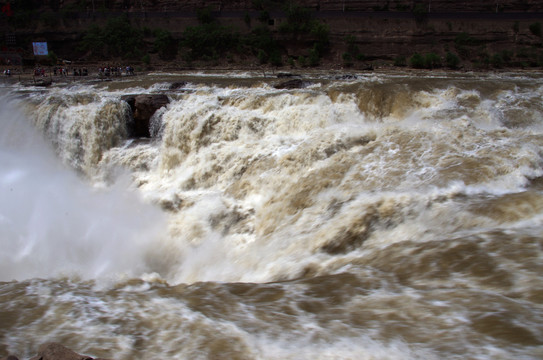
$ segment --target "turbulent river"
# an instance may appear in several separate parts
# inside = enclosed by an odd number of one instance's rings
[[[541,359],[543,354],[543,74],[404,73],[363,74],[345,79],[322,73],[303,74],[307,87],[291,90],[276,90],[277,78],[256,73],[155,73],[111,82],[55,84],[45,89],[12,84],[0,84],[0,357],[11,353],[30,358],[42,342],[57,341],[79,353],[118,360],[131,359]],[[151,118],[151,139],[130,139],[131,109],[120,97],[127,94],[167,94],[170,103]],[[183,87],[169,91],[171,82],[186,81]]]

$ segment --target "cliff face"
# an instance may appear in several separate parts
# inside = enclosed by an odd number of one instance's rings
[[[171,0],[99,0],[91,1],[69,0],[48,0],[36,2],[43,6],[55,9],[85,7],[99,9],[131,10],[162,11],[189,11],[199,8],[210,7],[214,10],[260,10],[264,8],[273,9],[291,3],[295,3],[307,8],[323,11],[331,10],[336,11],[409,11],[418,5],[422,6],[430,12],[499,12],[505,11],[510,12],[534,12],[543,11],[543,2],[536,0],[458,0],[391,0],[387,1],[379,0],[298,0],[294,1],[284,0],[185,0],[181,1]]]
[[[328,27],[330,47],[319,63],[329,66],[366,67],[370,64],[407,64],[415,53],[426,54],[430,53],[438,55],[444,65],[447,54],[452,53],[467,67],[480,66],[543,66],[543,43],[541,35],[534,26],[543,20],[543,1],[533,0],[457,1],[445,0],[408,1],[314,0],[297,0],[297,4],[308,9],[312,18]],[[2,45],[23,48],[28,54],[30,41],[48,41],[51,48],[59,57],[74,60],[89,61],[89,54],[77,50],[83,35],[92,25],[105,26],[109,20],[123,13],[128,17],[132,26],[142,29],[161,29],[170,32],[176,40],[182,39],[185,29],[199,24],[196,9],[208,9],[220,24],[233,28],[243,36],[250,34],[258,27],[267,26],[281,44],[281,55],[284,64],[290,59],[310,56],[313,38],[306,33],[288,37],[279,30],[287,20],[289,1],[257,0],[187,0],[183,1],[163,0],[96,0],[92,1],[66,0],[29,1],[33,6],[30,21],[13,21],[21,13],[27,14],[31,11],[12,4],[14,16],[0,26],[3,38],[16,37],[16,44],[6,42]],[[230,64],[241,61],[251,66],[260,64],[255,57],[230,57]],[[141,48],[152,48],[155,38],[148,32]],[[182,54],[165,65],[179,66],[183,63]],[[151,54],[154,64],[158,60],[156,55]]]

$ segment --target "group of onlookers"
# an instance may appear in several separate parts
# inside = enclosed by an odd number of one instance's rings
[[[114,67],[106,66],[98,68],[98,73],[100,77],[121,76],[123,73],[128,76],[131,75],[135,75],[133,66],[119,67]],[[65,77],[69,75],[78,76],[88,76],[89,74],[88,69],[85,67],[77,69],[76,67],[70,70],[66,67],[59,67],[55,66],[52,70],[53,76],[63,76]],[[34,70],[34,77],[38,77],[40,76],[45,77],[47,74],[47,70],[42,67],[35,67]],[[3,70],[3,74],[6,76],[11,76],[14,71],[8,68]]]
[[[86,76],[88,75],[88,71],[86,67],[78,69],[74,68],[70,71],[68,68],[64,67],[54,67],[53,70],[53,75],[58,76],[56,75],[63,76],[67,76],[70,74],[74,76]]]
[[[134,68],[131,66],[122,67],[120,66],[105,66],[99,68],[99,76],[107,76],[105,77],[114,76],[121,76],[123,72],[124,71],[126,75],[134,75]]]
[[[36,67],[34,70],[34,76],[44,76],[46,75],[46,71],[45,69],[40,67]]]

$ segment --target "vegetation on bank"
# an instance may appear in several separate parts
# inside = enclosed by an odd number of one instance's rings
[[[286,20],[278,26],[272,26],[269,14],[264,7],[256,21],[245,13],[244,21],[251,29],[248,34],[242,35],[241,31],[235,27],[222,25],[209,9],[200,9],[197,13],[199,25],[187,27],[183,32],[181,38],[175,38],[169,31],[161,29],[135,29],[126,17],[110,19],[104,28],[90,27],[80,41],[80,50],[86,51],[90,58],[105,57],[119,57],[126,60],[141,60],[146,66],[151,66],[153,53],[162,61],[181,61],[189,67],[196,62],[218,64],[225,59],[230,63],[243,62],[251,58],[261,65],[300,67],[312,67],[319,66],[324,58],[330,54],[332,47],[328,25],[312,17],[312,13],[307,9],[291,4],[286,10]],[[439,68],[460,69],[467,64],[476,69],[515,67],[543,67],[543,44],[539,46],[522,46],[517,51],[507,50],[491,53],[484,42],[464,32],[455,36],[452,46],[446,46],[444,55],[436,51],[396,56],[391,64],[398,67],[410,67],[418,69],[435,69]],[[341,55],[341,62],[344,67],[371,68],[374,57],[363,52],[355,36],[351,34],[344,37],[342,44],[333,44],[345,48]],[[530,32],[535,36],[542,37],[542,30],[539,21],[529,25]],[[289,54],[284,44],[289,44],[291,48],[299,49],[299,54]],[[144,43],[145,38],[149,44],[146,48],[138,45]],[[513,27],[513,31],[518,33],[518,22]]]
[[[126,60],[141,60],[148,65],[152,54],[157,54],[160,60],[169,61],[177,60],[178,56],[189,65],[196,61],[217,62],[226,59],[230,62],[234,62],[236,57],[252,57],[258,60],[258,64],[268,64],[278,67],[287,64],[303,66],[316,66],[320,64],[321,59],[329,53],[331,45],[329,37],[330,33],[327,25],[312,18],[311,11],[293,4],[286,8],[286,21],[280,25],[277,31],[273,29],[266,11],[262,11],[256,24],[247,35],[241,36],[240,31],[234,27],[222,25],[208,8],[197,10],[198,25],[186,27],[180,39],[176,39],[169,31],[161,29],[139,29],[132,27],[127,16],[108,20],[107,25],[102,29],[96,26],[90,27],[81,38],[79,49],[90,59],[117,57]],[[298,43],[302,54],[295,56],[285,56],[286,51],[284,47],[285,42]],[[151,43],[144,53],[142,45],[150,39]],[[252,23],[250,16],[245,22]]]
[[[104,26],[93,25],[80,35],[74,57],[84,61],[120,61],[140,62],[147,67],[152,67],[156,61],[168,62],[175,66],[234,64],[251,64],[278,67],[313,67],[332,62],[346,67],[367,68],[382,64],[421,69],[447,68],[452,69],[470,68],[481,69],[515,67],[543,67],[543,31],[539,22],[532,22],[524,31],[540,42],[521,43],[513,50],[492,51],[492,44],[466,32],[454,33],[452,24],[448,24],[450,32],[455,35],[447,45],[434,45],[431,51],[384,56],[371,55],[354,34],[347,34],[341,39],[336,38],[332,41],[329,26],[323,21],[314,18],[314,11],[285,0],[252,0],[253,8],[258,9],[258,17],[244,12],[242,21],[246,28],[242,29],[222,24],[210,8],[198,9],[196,13],[198,24],[186,27],[183,31],[175,35],[165,29],[157,28],[138,27],[126,16],[110,17]],[[59,9],[57,1],[50,1],[51,11],[36,14],[36,0],[22,0],[13,5],[18,7],[17,16],[9,18],[10,26],[17,27],[33,18],[46,28],[55,29],[63,18],[69,18],[69,11],[83,11],[78,8]],[[431,33],[432,29],[426,25],[428,12],[426,7],[416,0],[411,8],[395,9],[403,11],[411,11],[417,26]],[[270,17],[270,13],[280,8],[285,15],[278,24]],[[56,64],[58,56],[53,52],[49,57],[38,59],[43,64]],[[517,36],[521,30],[517,21],[510,30]],[[88,1],[72,2],[71,7],[85,5],[88,12]],[[387,6],[373,11],[390,11]],[[5,36],[0,38],[0,46],[5,45]],[[97,6],[106,6],[106,2],[96,2]]]

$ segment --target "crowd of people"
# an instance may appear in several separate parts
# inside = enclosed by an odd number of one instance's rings
[[[120,67],[122,66],[105,66],[99,68],[99,74],[102,78],[102,76],[108,77],[113,76],[121,76],[124,70],[126,76],[132,75],[135,75],[133,66]]]
[[[98,68],[98,75],[101,77],[109,77],[122,76],[123,74],[127,76],[131,76],[135,75],[134,68],[131,66],[122,67],[118,66],[105,66]],[[61,76],[66,77],[70,75],[74,77],[84,76],[88,76],[89,72],[86,67],[78,68],[73,67],[73,68],[55,66],[52,69],[52,75],[57,76]],[[35,77],[47,75],[47,70],[42,67],[36,67],[34,70],[34,75]],[[10,75],[10,70],[5,70],[4,73],[6,75]]]
[[[36,67],[34,70],[34,75],[35,77],[40,76],[46,76],[46,69],[41,67]]]
[[[36,66],[33,71],[33,78],[59,76],[66,77],[70,76],[77,77],[84,77],[90,75],[89,70],[85,67],[78,68],[74,67],[56,66],[52,68],[48,67]],[[98,76],[101,78],[128,76],[135,76],[135,69],[129,65],[127,66],[103,66],[98,68]],[[2,71],[4,76],[21,75],[20,69],[14,69],[6,66]]]
[[[66,77],[66,76],[70,75],[77,76],[88,76],[88,71],[86,67],[80,68],[78,69],[74,68],[71,70],[66,67],[54,67],[53,70],[53,75],[57,76],[57,75]]]

